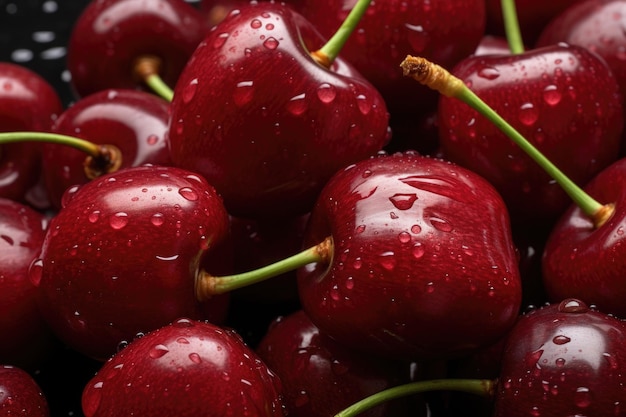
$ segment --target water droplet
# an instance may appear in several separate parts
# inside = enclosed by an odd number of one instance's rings
[[[541,357],[542,356],[544,351],[540,349],[526,355],[525,361],[527,365],[532,366],[538,365],[538,362]]]
[[[253,19],[250,23],[250,25],[253,29],[257,29],[261,28],[262,24],[262,22],[261,21],[257,19]]]
[[[317,87],[317,96],[321,102],[328,104],[332,102],[336,97],[336,92],[335,87],[327,83],[324,83]]]
[[[305,406],[310,403],[310,398],[306,390],[301,390],[295,395],[294,404],[296,408]]]
[[[590,405],[592,401],[591,394],[588,388],[586,387],[578,387],[575,394],[574,399],[576,405],[581,408],[585,408],[589,406]]]
[[[418,259],[422,258],[425,253],[425,249],[421,243],[416,243],[413,247],[412,254],[414,258]]]
[[[415,234],[419,234],[422,230],[421,226],[416,224],[411,227],[411,232]]]
[[[359,110],[363,115],[367,115],[370,111],[372,107],[372,105],[369,99],[364,95],[361,94],[356,97],[357,103]]]
[[[539,408],[537,406],[533,406],[530,412],[531,416],[535,417],[539,417],[541,414]]]
[[[128,217],[127,213],[122,212],[118,212],[109,218],[109,222],[112,228],[118,230],[123,228],[127,225],[129,220]]]
[[[537,121],[539,114],[537,110],[533,104],[528,102],[523,104],[520,108],[518,116],[520,122],[527,126],[531,126]]]
[[[307,109],[307,104],[305,100],[306,95],[303,93],[293,97],[288,101],[286,106],[288,111],[292,114],[297,116],[303,114]]]
[[[569,343],[571,340],[572,339],[568,337],[563,335],[558,335],[553,338],[553,343],[559,345],[563,345]]]
[[[253,81],[244,81],[237,83],[236,88],[233,94],[233,99],[236,105],[240,107],[248,103],[252,100],[254,91],[254,85]]]
[[[157,144],[159,138],[157,135],[151,134],[153,135],[149,135],[146,140],[147,144],[152,146],[153,145]]]
[[[422,52],[430,41],[430,38],[424,29],[421,25],[414,25],[406,23],[405,22],[405,26],[408,30],[407,35],[407,39],[413,49],[416,53]]]
[[[155,346],[149,351],[149,357],[153,359],[157,359],[162,357],[169,352],[169,349],[165,346],[161,344],[159,344]]]
[[[182,318],[175,320],[173,323],[174,326],[182,328],[194,327],[194,324],[192,320],[185,318]]]
[[[94,211],[88,215],[88,221],[91,223],[95,223],[99,220],[100,216],[100,211],[96,210]]]
[[[43,273],[43,259],[35,259],[31,264],[28,272],[31,283],[37,288],[40,284]]]
[[[555,361],[556,366],[559,367],[563,367],[565,365],[566,361],[564,358],[557,358]]]
[[[362,266],[362,259],[360,258],[356,258],[353,263],[353,268],[357,270],[359,270]]]
[[[411,236],[408,232],[404,231],[399,233],[398,238],[401,243],[407,243],[411,241]]]
[[[568,299],[561,301],[557,308],[559,312],[568,313],[573,313],[577,314],[589,312],[589,307],[585,303],[580,300],[576,299]]]
[[[216,49],[218,49],[222,47],[225,43],[230,34],[226,33],[220,33],[215,39],[213,43],[213,47]]]
[[[397,262],[394,251],[389,251],[382,253],[380,256],[380,264],[387,270],[393,270],[395,267]]]
[[[182,99],[185,104],[187,104],[191,102],[194,98],[196,94],[198,87],[198,80],[199,79],[195,78],[183,89],[182,95]]]
[[[152,224],[156,226],[160,226],[164,224],[164,215],[161,213],[156,213],[154,214],[153,214],[150,220]]]
[[[396,208],[400,210],[406,210],[410,209],[418,198],[416,194],[406,194],[398,193],[389,198],[389,199]]]
[[[426,292],[429,293],[433,293],[435,290],[434,283],[432,282],[428,282],[426,285]]]
[[[102,393],[103,381],[97,381],[85,390],[85,394],[83,398],[83,411],[86,417],[90,417],[94,416],[97,412],[100,406],[102,398]]]
[[[199,354],[197,353],[190,353],[189,355],[189,359],[194,363],[198,364],[202,363],[202,360]]]
[[[558,89],[556,85],[549,85],[544,88],[543,95],[544,101],[549,105],[554,106],[558,104],[561,100],[562,96],[561,92]]]
[[[360,225],[356,227],[355,232],[356,234],[360,234],[364,232],[366,228],[366,226],[364,225]]]
[[[179,194],[184,198],[189,201],[195,201],[199,199],[198,194],[196,191],[189,187],[184,187],[179,189]]]
[[[430,221],[431,225],[436,229],[443,232],[448,232],[452,231],[452,226],[446,220],[434,217],[430,219]]]
[[[263,46],[267,48],[268,49],[272,50],[276,49],[279,45],[279,42],[273,37],[269,37],[263,42]]]
[[[485,66],[480,69],[477,73],[478,76],[485,79],[489,80],[493,80],[498,78],[500,75],[499,71],[495,68],[493,67]]]

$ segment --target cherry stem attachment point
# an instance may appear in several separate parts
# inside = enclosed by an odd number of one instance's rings
[[[406,384],[384,390],[363,399],[353,404],[335,415],[334,417],[353,417],[387,401],[411,395],[432,391],[456,391],[479,395],[485,397],[493,397],[496,384],[496,381],[487,379],[454,379],[441,379],[422,381]]]
[[[85,153],[87,156],[84,162],[84,168],[87,178],[93,179],[105,173],[117,171],[122,166],[122,152],[116,146],[109,144],[97,144],[80,138],[56,133],[29,131],[17,131],[13,132],[0,132],[0,145],[12,143],[17,143],[31,141],[41,142],[69,146]]]
[[[358,0],[346,18],[338,29],[328,41],[318,50],[310,53],[315,61],[326,68],[329,68],[337,57],[345,44],[358,25],[370,4],[372,0]]]
[[[332,237],[327,237],[324,241],[299,253],[261,268],[243,273],[224,276],[214,276],[205,271],[200,271],[196,278],[195,287],[197,299],[202,302],[208,299],[212,296],[222,294],[260,282],[297,269],[306,265],[319,262],[328,263],[331,261],[334,248]]]
[[[159,73],[163,61],[159,57],[152,55],[143,55],[136,59],[133,67],[133,71],[136,78],[147,85],[154,92],[167,101],[171,102],[173,98],[173,90],[164,82]]]
[[[594,199],[571,180],[513,127],[479,97],[461,80],[442,67],[421,57],[414,57],[409,55],[400,63],[404,76],[410,77],[424,85],[446,96],[458,99],[471,107],[489,120],[516,144],[557,182],[573,201],[592,221],[597,229],[601,227],[612,215],[614,211],[614,204],[603,205]]]
[[[524,52],[525,50],[518,19],[515,0],[501,0],[501,5],[504,27],[509,48],[512,54],[519,54]]]

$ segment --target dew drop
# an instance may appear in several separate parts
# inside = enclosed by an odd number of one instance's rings
[[[316,92],[319,100],[324,103],[328,104],[335,100],[336,96],[336,92],[335,87],[327,83],[322,83],[324,84],[319,85]]]
[[[250,23],[250,25],[253,29],[257,29],[261,28],[262,24],[262,22],[261,21],[257,19],[253,19]]]
[[[415,234],[419,234],[422,230],[421,226],[416,224],[411,227],[411,232]]]
[[[434,292],[435,290],[434,283],[432,282],[428,282],[426,286],[426,292],[429,293],[429,294]]]
[[[279,46],[279,42],[273,37],[269,37],[263,42],[263,46],[268,49],[273,50],[274,50]]]
[[[537,110],[533,104],[527,102],[521,106],[519,112],[518,117],[520,122],[527,126],[533,125],[538,119],[539,114]]]
[[[446,220],[434,217],[430,219],[430,221],[431,225],[436,229],[443,232],[448,232],[452,231],[452,226]]]
[[[357,103],[359,110],[363,115],[367,115],[371,110],[372,106],[371,101],[364,95],[361,94],[356,97]]]
[[[492,67],[487,66],[480,68],[477,73],[478,76],[484,79],[488,80],[492,80],[497,79],[500,75],[499,71],[496,68]]]
[[[213,47],[216,49],[218,49],[222,47],[225,43],[230,34],[226,33],[220,33],[216,38],[213,43]]]
[[[572,339],[568,337],[563,335],[558,335],[553,338],[553,343],[559,345],[563,345],[569,343],[571,340]]]
[[[199,354],[197,353],[190,353],[189,356],[189,358],[193,363],[198,364],[202,363],[202,360]]]
[[[414,25],[405,23],[405,27],[409,30],[407,33],[407,39],[409,42],[415,53],[423,52],[430,40],[430,38],[424,30],[423,26],[419,25]]]
[[[97,412],[100,406],[102,398],[102,392],[103,382],[99,381],[91,385],[90,389],[86,389],[82,404],[85,417],[90,417],[94,416]]]
[[[360,234],[364,232],[366,228],[366,226],[364,225],[360,225],[356,227],[355,232],[356,234]]]
[[[165,346],[161,344],[159,344],[150,349],[149,354],[150,358],[155,359],[161,358],[162,357],[169,352],[169,349]]]
[[[572,313],[576,314],[585,313],[589,311],[589,307],[585,303],[580,300],[576,299],[568,299],[561,301],[557,308],[559,312],[568,313]]]
[[[310,398],[306,390],[300,390],[295,396],[294,402],[294,406],[297,408],[306,406],[310,402]]]
[[[36,287],[39,287],[43,273],[43,259],[35,259],[31,264],[28,272],[29,278],[32,284]]]
[[[395,267],[397,262],[394,251],[388,251],[383,253],[380,256],[380,262],[381,266],[387,270],[393,270]]]
[[[198,87],[198,80],[199,79],[195,78],[183,89],[182,94],[182,99],[185,104],[187,104],[191,102],[194,98],[196,94]]]
[[[152,224],[156,226],[160,226],[164,224],[164,215],[161,213],[156,213],[152,215],[150,220]]]
[[[360,258],[358,258],[354,260],[353,264],[353,268],[357,270],[359,270],[362,266],[362,259]]]
[[[123,228],[127,225],[129,220],[128,217],[127,213],[121,212],[119,212],[110,217],[109,222],[111,227],[116,230],[119,230]]]
[[[253,81],[244,81],[237,83],[236,88],[233,94],[233,99],[236,105],[240,107],[248,103],[252,100],[254,92],[254,85]]]
[[[179,194],[184,198],[189,201],[195,201],[199,199],[198,194],[196,191],[189,187],[184,187],[179,189]]]
[[[182,328],[194,327],[194,324],[192,320],[185,318],[180,318],[173,322],[173,325],[177,327]]]
[[[396,208],[400,210],[406,210],[410,209],[418,198],[416,194],[407,194],[397,193],[390,197],[389,199]]]
[[[303,93],[293,97],[288,101],[286,106],[288,111],[292,114],[298,116],[304,113],[307,109],[307,104],[305,100],[306,95]]]
[[[153,145],[157,144],[159,138],[157,135],[151,134],[153,135],[149,135],[146,140],[147,144],[152,146]]]
[[[575,394],[574,399],[576,406],[581,407],[579,408],[584,408],[588,407],[591,403],[592,397],[591,399],[591,394],[588,388],[586,387],[578,387]]]
[[[99,220],[100,216],[100,211],[96,210],[97,211],[94,211],[88,215],[88,221],[91,223],[95,223]]]
[[[399,233],[398,238],[401,243],[407,243],[411,241],[411,236],[408,232],[404,231]]]
[[[555,361],[556,366],[559,367],[563,367],[565,365],[566,361],[564,358],[557,358]]]
[[[412,254],[415,259],[419,259],[423,257],[425,253],[425,249],[421,243],[417,243],[413,246],[412,253]]]
[[[557,105],[561,101],[562,95],[558,89],[556,85],[549,85],[544,88],[543,92],[543,96],[544,100],[548,105],[553,106]]]

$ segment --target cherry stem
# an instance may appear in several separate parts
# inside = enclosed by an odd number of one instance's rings
[[[512,54],[521,54],[525,50],[518,19],[515,0],[501,0],[502,14],[506,36],[509,47]]]
[[[122,163],[122,153],[116,146],[108,144],[97,144],[86,140],[71,136],[60,134],[44,132],[28,131],[17,131],[15,132],[0,132],[0,145],[4,144],[17,143],[28,141],[42,142],[69,146],[85,153],[87,157],[84,163],[85,174],[90,179],[95,178],[105,173],[113,172],[119,169]]]
[[[371,0],[358,0],[348,15],[339,28],[327,42],[319,49],[317,51],[311,52],[311,56],[321,65],[329,69],[330,67],[351,35],[354,31],[365,13],[371,2]]]
[[[204,301],[208,299],[212,296],[222,294],[260,282],[297,269],[304,266],[312,263],[321,262],[328,263],[332,257],[334,247],[333,242],[331,237],[327,237],[323,242],[304,250],[299,253],[261,268],[243,273],[224,276],[214,276],[205,271],[200,271],[196,279],[196,296],[199,301]]]
[[[173,98],[173,90],[164,82],[159,73],[163,61],[159,57],[152,55],[143,55],[136,59],[133,67],[134,75],[149,87],[158,95],[169,102],[171,102]]]
[[[514,142],[557,182],[573,201],[593,222],[596,228],[602,226],[612,215],[614,211],[614,203],[603,205],[594,199],[581,188],[572,181],[513,127],[479,97],[457,77],[445,69],[421,57],[415,57],[408,55],[400,65],[405,76],[411,77],[422,84],[446,96],[458,99],[473,108],[488,119]]]
[[[411,395],[433,391],[457,391],[479,395],[485,397],[493,397],[496,383],[496,380],[482,379],[454,379],[439,379],[410,383],[387,389],[374,394],[363,399],[353,404],[333,416],[336,417],[353,417],[387,401]]]

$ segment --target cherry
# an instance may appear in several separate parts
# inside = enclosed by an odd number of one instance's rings
[[[0,368],[0,414],[7,416],[14,416],[22,415],[32,417],[50,417],[50,412],[47,400],[40,387],[32,376],[24,370],[18,367],[3,364]]]
[[[63,110],[63,106],[57,93],[49,82],[32,70],[22,66],[1,61],[0,66],[0,131],[26,130],[39,131],[49,131],[54,120]],[[46,197],[39,199],[37,191],[40,177],[41,156],[38,148],[25,144],[8,144],[0,146],[0,197],[6,198],[30,204],[36,208],[46,208],[48,204]]]
[[[169,104],[150,93],[127,89],[106,89],[79,99],[56,119],[52,127],[52,132],[84,139],[94,144],[114,145],[122,153],[119,168],[142,165],[148,163],[158,165],[171,165],[169,151],[165,142],[165,134],[169,121]],[[85,153],[77,149],[68,149],[67,145],[45,143],[43,147],[42,168],[46,174],[45,183],[52,205],[58,210],[61,206],[61,199],[65,190],[71,186],[83,184],[92,179],[86,175],[84,167]]]
[[[71,74],[71,85],[78,97],[86,96],[98,91],[113,88],[150,88],[167,99],[171,99],[171,88],[176,82],[184,66],[198,44],[208,32],[202,15],[197,9],[183,1],[177,0],[104,0],[90,2],[74,23],[67,47],[67,67]]]
[[[37,255],[44,239],[48,220],[46,216],[27,205],[0,197],[0,334],[3,340],[0,346],[0,363],[15,365],[30,371],[47,358],[53,339],[50,331],[37,306],[36,291],[28,276],[29,266]]]
[[[255,218],[303,215],[309,211],[323,185],[337,169],[378,152],[389,140],[388,115],[385,103],[376,89],[337,54],[351,28],[365,10],[366,2],[362,1],[335,38],[322,47],[323,39],[312,24],[286,4],[275,2],[253,2],[239,8],[216,26],[195,51],[175,87],[170,128],[168,135],[173,164],[197,172],[205,177],[222,195],[229,213],[237,217]]]
[[[230,270],[230,258],[227,251],[228,215],[218,194],[204,179],[194,173],[174,167],[142,166],[126,168],[97,178],[81,186],[69,189],[63,199],[63,207],[51,220],[39,256],[30,269],[31,279],[37,287],[38,302],[45,318],[56,335],[69,346],[87,356],[102,360],[108,358],[117,348],[119,343],[129,340],[138,332],[146,332],[184,315],[191,318],[206,318],[219,322],[225,318],[227,296],[212,298],[208,303],[199,303],[195,296],[195,274],[208,263],[220,274]]]
[[[404,362],[386,358],[374,357],[347,348],[320,332],[303,310],[298,310],[286,316],[280,316],[272,322],[256,350],[261,359],[278,375],[284,388],[284,397],[290,416],[322,417],[331,416],[364,397],[409,381],[409,365]],[[377,409],[361,414],[369,417],[390,415],[401,416],[415,415],[410,409],[407,401],[388,402]]]
[[[222,328],[208,322],[179,318],[133,341],[103,364],[94,377],[85,386],[82,398],[82,409],[86,417],[98,417],[126,415],[195,417],[200,415],[209,417],[236,416],[263,417],[281,417],[287,415],[282,400],[282,386],[278,377],[234,331]]]

